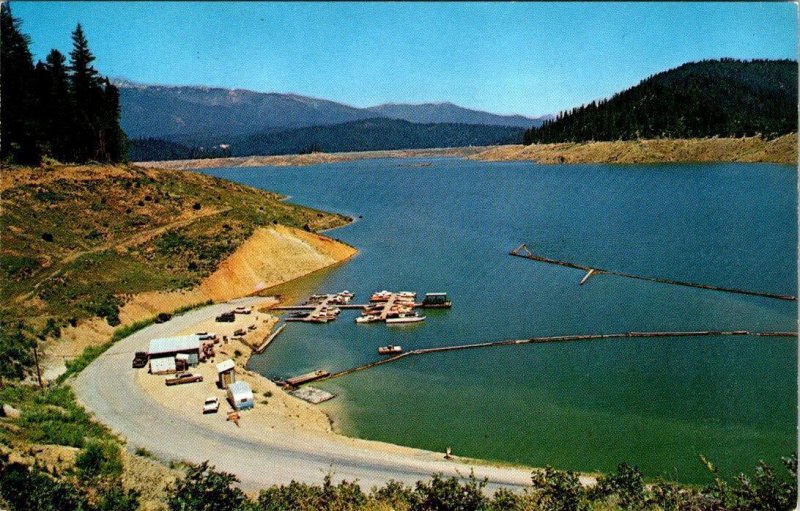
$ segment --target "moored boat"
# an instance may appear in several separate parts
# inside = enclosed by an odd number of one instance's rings
[[[365,316],[356,317],[355,322],[359,324],[368,323],[379,321],[379,316],[373,315],[363,315]]]
[[[426,318],[426,316],[419,316],[415,314],[402,314],[395,317],[388,317],[385,322],[390,325],[398,325],[416,323],[423,322]]]
[[[381,347],[378,348],[378,353],[382,355],[399,354],[403,351],[401,346],[390,345]]]

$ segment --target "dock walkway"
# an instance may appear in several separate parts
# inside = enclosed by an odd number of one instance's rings
[[[533,254],[524,243],[510,252],[509,255],[529,259],[535,261],[582,270],[587,272],[580,282],[580,286],[584,284],[588,281],[590,277],[601,274],[605,274],[659,283],[717,291],[770,298],[788,301],[797,301],[797,296],[733,288],[695,283],[659,277],[645,276],[626,273],[618,271],[602,269],[576,263],[549,258]]]

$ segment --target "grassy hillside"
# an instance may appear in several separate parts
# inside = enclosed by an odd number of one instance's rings
[[[3,284],[0,294],[0,350],[11,355],[0,366],[0,375],[19,378],[30,363],[30,349],[34,338],[58,337],[61,328],[95,316],[104,317],[111,326],[117,324],[119,308],[131,294],[148,291],[186,289],[195,285],[246,240],[257,227],[277,223],[314,231],[346,224],[347,218],[280,202],[280,196],[200,174],[122,166],[57,166],[48,168],[12,168],[4,170],[0,183],[3,235],[0,250],[0,274]]]
[[[555,119],[525,133],[525,144],[540,143],[623,140],[654,138],[739,137],[760,134],[770,138],[797,131],[798,69],[796,61],[783,60],[777,61],[764,60],[744,61],[725,59],[689,63],[653,76],[607,100],[591,103],[561,114]]]

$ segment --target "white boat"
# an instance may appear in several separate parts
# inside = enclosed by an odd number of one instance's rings
[[[403,351],[401,346],[389,345],[382,347],[378,348],[378,353],[382,355],[399,354]]]
[[[392,325],[418,323],[423,321],[427,318],[424,316],[419,316],[415,314],[410,315],[401,315],[397,317],[386,318],[386,323]]]
[[[379,321],[379,316],[373,315],[366,315],[364,316],[356,317],[355,322],[359,324],[368,323]]]

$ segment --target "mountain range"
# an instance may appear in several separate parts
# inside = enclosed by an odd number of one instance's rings
[[[499,115],[465,108],[449,103],[403,104],[387,104],[366,108],[359,108],[332,101],[293,94],[264,93],[247,90],[192,86],[144,85],[116,79],[115,84],[120,89],[121,125],[129,138],[144,138],[151,137],[184,142],[217,142],[220,137],[260,134],[314,126],[327,126],[375,118],[387,118],[425,124],[447,123],[528,128],[541,125],[544,119],[529,118],[519,115]]]

